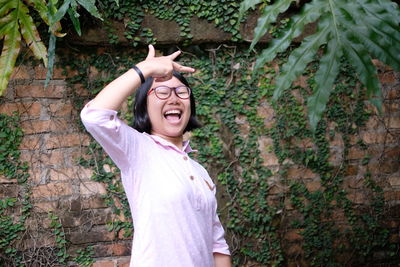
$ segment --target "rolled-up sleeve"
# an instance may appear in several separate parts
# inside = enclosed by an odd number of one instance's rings
[[[219,253],[227,255],[230,255],[230,253],[228,245],[224,237],[225,232],[221,224],[218,216],[216,212],[215,215],[213,219],[213,253]]]
[[[140,134],[135,130],[127,125],[117,117],[117,111],[95,108],[91,108],[89,103],[81,110],[81,119],[86,129],[103,148],[122,172],[127,171],[130,167],[128,155],[134,154]]]

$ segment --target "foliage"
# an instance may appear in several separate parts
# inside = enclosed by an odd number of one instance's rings
[[[58,259],[58,262],[65,265],[67,264],[67,260],[70,256],[67,252],[66,245],[68,241],[66,239],[64,230],[60,220],[58,216],[52,213],[49,213],[48,216],[51,221],[49,227],[54,230],[53,231],[55,238],[56,245],[58,249],[57,255]]]
[[[21,257],[17,253],[16,243],[21,237],[25,229],[25,221],[30,215],[30,210],[32,206],[30,202],[30,192],[29,187],[26,183],[28,177],[29,177],[27,164],[20,161],[20,152],[18,149],[22,139],[23,133],[19,125],[19,118],[17,115],[11,116],[0,114],[0,175],[8,179],[15,179],[20,188],[16,193],[16,197],[7,197],[0,199],[0,256],[0,266],[12,262],[17,266],[22,266]]]
[[[131,0],[121,1],[120,5],[118,6],[110,0],[103,0],[99,2],[99,8],[104,15],[109,33],[111,43],[118,43],[118,37],[113,34],[112,20],[123,20],[125,25],[125,37],[130,41],[133,46],[137,46],[140,42],[149,43],[154,43],[156,42],[151,29],[141,27],[145,13],[149,13],[162,20],[174,21],[179,25],[180,35],[183,39],[185,44],[189,44],[193,36],[190,28],[191,20],[195,16],[201,19],[205,19],[219,28],[232,35],[232,41],[237,41],[241,40],[239,29],[240,25],[240,20],[237,11],[240,2],[236,0],[214,1],[201,1],[197,0],[191,1],[161,1],[153,0],[149,1]]]
[[[252,55],[236,47],[221,46],[196,55],[183,53],[182,62],[197,69],[196,73],[189,77],[197,102],[197,113],[204,127],[192,133],[193,147],[199,150],[194,157],[205,165],[218,184],[218,200],[221,219],[225,225],[235,267],[250,264],[265,266],[283,266],[297,261],[287,254],[288,241],[284,239],[289,231],[297,231],[302,237],[300,244],[305,255],[296,255],[314,266],[340,266],[346,263],[362,264],[371,262],[377,250],[395,254],[397,246],[389,243],[388,231],[382,226],[384,206],[382,189],[376,184],[374,175],[365,178],[365,191],[371,195],[371,203],[366,203],[362,210],[349,199],[349,193],[343,183],[348,163],[346,156],[351,146],[350,139],[368,119],[370,114],[364,103],[365,91],[359,90],[357,78],[351,76],[355,71],[347,62],[343,62],[324,118],[314,133],[308,126],[303,102],[292,91],[300,91],[300,98],[305,99],[311,94],[306,88],[291,87],[276,101],[270,102],[274,90],[273,79],[275,72],[271,65],[263,72],[264,76],[252,76],[251,67],[255,60]],[[81,84],[94,95],[109,82],[134,63],[139,61],[146,55],[135,55],[130,51],[120,52],[95,55],[90,53],[87,58],[68,61],[69,56],[61,60],[78,72],[69,82]],[[99,145],[94,142],[88,148],[89,158],[80,161],[85,167],[94,169],[93,180],[107,184],[106,202],[119,214],[124,214],[125,220],[114,220],[108,223],[109,230],[117,233],[121,230],[130,237],[132,228],[129,211],[117,171],[109,158],[104,155]],[[320,178],[320,190],[312,191],[307,188],[307,179],[294,179],[288,175],[295,166],[309,170]],[[342,161],[333,167],[329,159],[332,150],[329,144],[331,136],[342,136],[345,144]],[[265,129],[264,118],[260,116],[260,107],[272,107],[275,113],[274,124]],[[316,87],[315,77],[319,63],[313,62],[305,74],[309,78],[308,87]],[[279,170],[265,165],[265,153],[269,152],[277,156],[280,165]],[[86,75],[89,67],[98,69],[99,75],[89,80]],[[273,140],[270,146],[261,148],[260,143],[265,137]],[[130,108],[121,112],[121,116],[131,122]],[[83,99],[76,97],[75,102],[78,109],[82,106]],[[334,218],[334,214],[344,214],[344,222]],[[304,140],[310,140],[312,147],[306,147],[302,145]],[[338,126],[328,129],[327,121]],[[367,151],[363,160],[368,168]],[[342,222],[348,226],[344,231],[341,227]],[[353,256],[347,258],[341,257],[347,253]],[[300,219],[292,222],[292,217]]]
[[[92,246],[89,246],[84,249],[79,250],[77,251],[78,255],[74,258],[74,260],[79,266],[84,267],[90,267],[94,263],[94,259],[91,257],[94,255],[93,248]]]
[[[11,75],[21,48],[22,36],[25,43],[37,59],[42,60],[44,65],[49,68],[46,79],[46,86],[51,77],[55,54],[56,37],[62,37],[66,35],[61,33],[61,27],[60,20],[68,13],[76,31],[80,36],[81,32],[79,18],[78,7],[81,6],[94,16],[100,19],[100,15],[95,5],[95,0],[65,0],[58,10],[56,6],[58,1],[56,0],[49,0],[47,5],[46,0],[0,0],[0,40],[3,40],[3,46],[0,58],[0,96],[4,93],[7,87],[9,79]],[[50,36],[49,43],[49,52],[41,38],[37,29],[36,22],[33,18],[35,11],[49,27]],[[119,0],[114,0],[117,4]]]
[[[345,0],[314,0],[304,5],[300,13],[291,17],[290,25],[280,36],[274,39],[270,44],[259,56],[256,63],[256,69],[261,67],[275,58],[278,53],[286,51],[294,39],[302,34],[305,26],[311,23],[317,23],[317,29],[315,33],[304,38],[300,46],[293,50],[276,79],[276,88],[274,94],[274,100],[278,99],[297,77],[303,73],[307,65],[317,56],[320,62],[319,69],[315,75],[315,81],[317,85],[312,96],[308,97],[308,117],[312,130],[316,129],[332,93],[335,80],[339,72],[342,55],[353,65],[360,80],[366,88],[366,95],[377,108],[381,110],[382,97],[375,67],[372,62],[372,58],[380,60],[398,71],[400,70],[400,26],[400,11],[396,3],[389,0],[359,0],[355,1]],[[288,10],[294,0],[283,0],[264,7],[254,32],[254,38],[251,45],[252,49],[273,23],[277,21],[278,15]],[[261,1],[245,0],[241,6],[242,15],[248,9],[256,5]],[[319,49],[323,50],[322,55],[318,54]]]

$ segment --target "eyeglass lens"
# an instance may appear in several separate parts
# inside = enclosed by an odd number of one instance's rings
[[[182,99],[186,99],[189,98],[190,94],[190,90],[189,88],[185,86],[175,87],[159,86],[161,87],[156,87],[154,90],[157,97],[161,99],[166,99],[170,97],[172,90],[175,90],[176,95],[180,98]]]

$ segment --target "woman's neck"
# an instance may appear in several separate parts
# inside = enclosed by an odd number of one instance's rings
[[[175,145],[178,149],[182,150],[183,148],[183,135],[175,137],[167,136],[156,133],[153,133],[151,134],[159,137]]]

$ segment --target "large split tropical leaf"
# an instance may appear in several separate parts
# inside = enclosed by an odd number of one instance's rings
[[[299,13],[291,17],[290,26],[277,38],[272,40],[257,58],[256,68],[259,68],[276,57],[277,53],[285,51],[293,41],[297,37],[303,32],[306,25],[313,22],[318,24],[316,32],[303,40],[299,47],[293,50],[289,56],[287,63],[282,66],[282,70],[276,79],[276,88],[274,94],[274,99],[280,97],[283,91],[287,89],[297,77],[303,73],[308,63],[315,59],[318,51],[323,50],[323,54],[319,60],[319,68],[315,75],[316,88],[308,100],[308,115],[311,128],[315,129],[324,112],[340,68],[341,56],[346,57],[356,70],[359,79],[364,85],[371,102],[380,110],[382,101],[381,91],[376,69],[371,60],[376,58],[400,72],[400,11],[397,4],[389,0],[312,0],[304,5]],[[264,7],[255,30],[251,49],[269,29],[270,25],[277,22],[278,15],[286,11],[294,1],[290,0],[278,0],[273,5]],[[257,0],[245,0],[240,8],[242,13],[258,4]]]
[[[31,16],[29,14],[29,10],[26,4],[20,0],[15,0],[11,1],[7,0],[0,0],[0,40],[3,40],[3,46],[0,58],[0,95],[2,95],[7,87],[10,76],[14,68],[21,46],[21,35],[25,42],[36,58],[41,59],[46,67],[47,65],[47,50],[40,38],[39,34]]]

